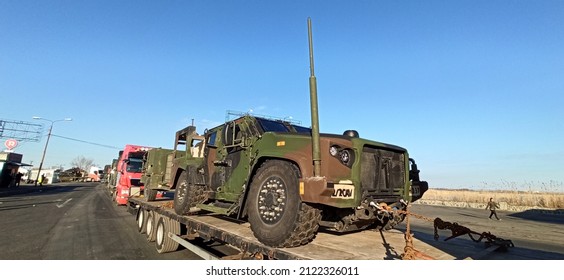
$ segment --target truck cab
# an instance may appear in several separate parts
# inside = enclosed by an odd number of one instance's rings
[[[141,196],[143,189],[143,185],[141,181],[142,170],[144,157],[151,148],[137,145],[126,145],[118,160],[116,172],[117,174],[115,191],[113,195],[117,205],[126,205],[129,197],[132,196]]]

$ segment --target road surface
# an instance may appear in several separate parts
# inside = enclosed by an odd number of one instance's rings
[[[7,196],[0,191],[0,259],[7,260],[164,260],[199,259],[196,255],[185,249],[170,253],[157,254],[154,243],[146,242],[146,235],[138,233],[134,217],[126,211],[126,207],[114,205],[104,187],[96,183],[76,183],[41,188],[42,191],[12,194]],[[564,220],[562,216],[531,213],[522,213],[498,212],[503,221],[488,220],[489,211],[480,209],[453,208],[437,206],[414,205],[410,211],[432,218],[439,217],[445,221],[456,222],[477,232],[488,231],[499,237],[512,240],[515,246],[505,253],[495,253],[484,255],[484,244],[472,242],[466,235],[446,242],[442,240],[450,235],[450,231],[440,231],[440,241],[433,240],[433,223],[411,218],[411,228],[416,238],[440,249],[459,259],[470,257],[476,259],[534,260],[564,260],[564,246],[562,242],[564,235]]]

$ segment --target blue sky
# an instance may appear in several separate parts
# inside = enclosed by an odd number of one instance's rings
[[[406,147],[418,164],[423,178],[432,186],[452,188],[493,187],[517,188],[542,187],[564,191],[564,109],[564,1],[439,1],[0,1],[0,119],[32,121],[32,115],[54,120],[72,117],[73,122],[57,122],[53,134],[121,148],[127,143],[172,148],[174,133],[194,120],[199,132],[223,122],[227,110],[245,111],[300,120],[305,127],[310,125],[309,112],[307,18],[312,17],[315,54],[315,71],[318,81],[320,125],[321,132],[340,133],[348,129],[357,129],[361,137]],[[45,166],[62,165],[68,168],[75,157],[84,156],[103,166],[117,156],[118,150],[52,136],[45,160]],[[45,141],[44,136],[41,142],[23,142],[15,151],[24,154],[24,162],[39,164]]]

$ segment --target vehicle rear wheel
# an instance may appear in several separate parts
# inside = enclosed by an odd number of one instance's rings
[[[155,237],[156,233],[155,228],[155,222],[159,215],[156,214],[152,211],[147,211],[146,216],[147,216],[146,227],[147,240],[150,242],[151,242],[155,241]]]
[[[199,203],[204,202],[206,198],[203,186],[197,186],[192,184],[188,182],[187,171],[182,171],[176,187],[174,198],[174,209],[177,214],[181,215],[185,215],[189,213],[191,207],[195,207]]]
[[[137,215],[137,227],[139,232],[141,233],[145,233],[146,231],[147,215],[147,211],[143,209],[139,209]]]
[[[299,194],[298,177],[294,168],[289,162],[271,160],[264,163],[259,169],[253,179],[247,200],[248,218],[253,233],[258,240],[266,245],[276,247],[296,247],[310,242],[316,235],[321,217],[321,211],[301,201]]]
[[[147,187],[145,187],[144,190],[144,194],[148,202],[149,201],[155,201],[158,191],[153,189],[151,189]]]
[[[164,216],[161,216],[158,221],[156,227],[156,242],[155,240],[157,252],[161,254],[163,253],[175,251],[178,249],[179,245],[178,243],[171,239],[168,235],[169,232],[175,235],[180,235],[180,223],[169,218]]]

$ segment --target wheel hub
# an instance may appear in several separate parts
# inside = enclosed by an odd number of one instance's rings
[[[270,177],[263,183],[259,195],[258,204],[259,214],[261,218],[265,223],[269,224],[273,224],[277,222],[281,217],[285,207],[286,201],[286,187],[284,183],[280,178],[276,177]]]
[[[187,184],[183,183],[182,183],[176,191],[179,192],[178,195],[178,201],[183,204],[184,200],[187,190]]]

